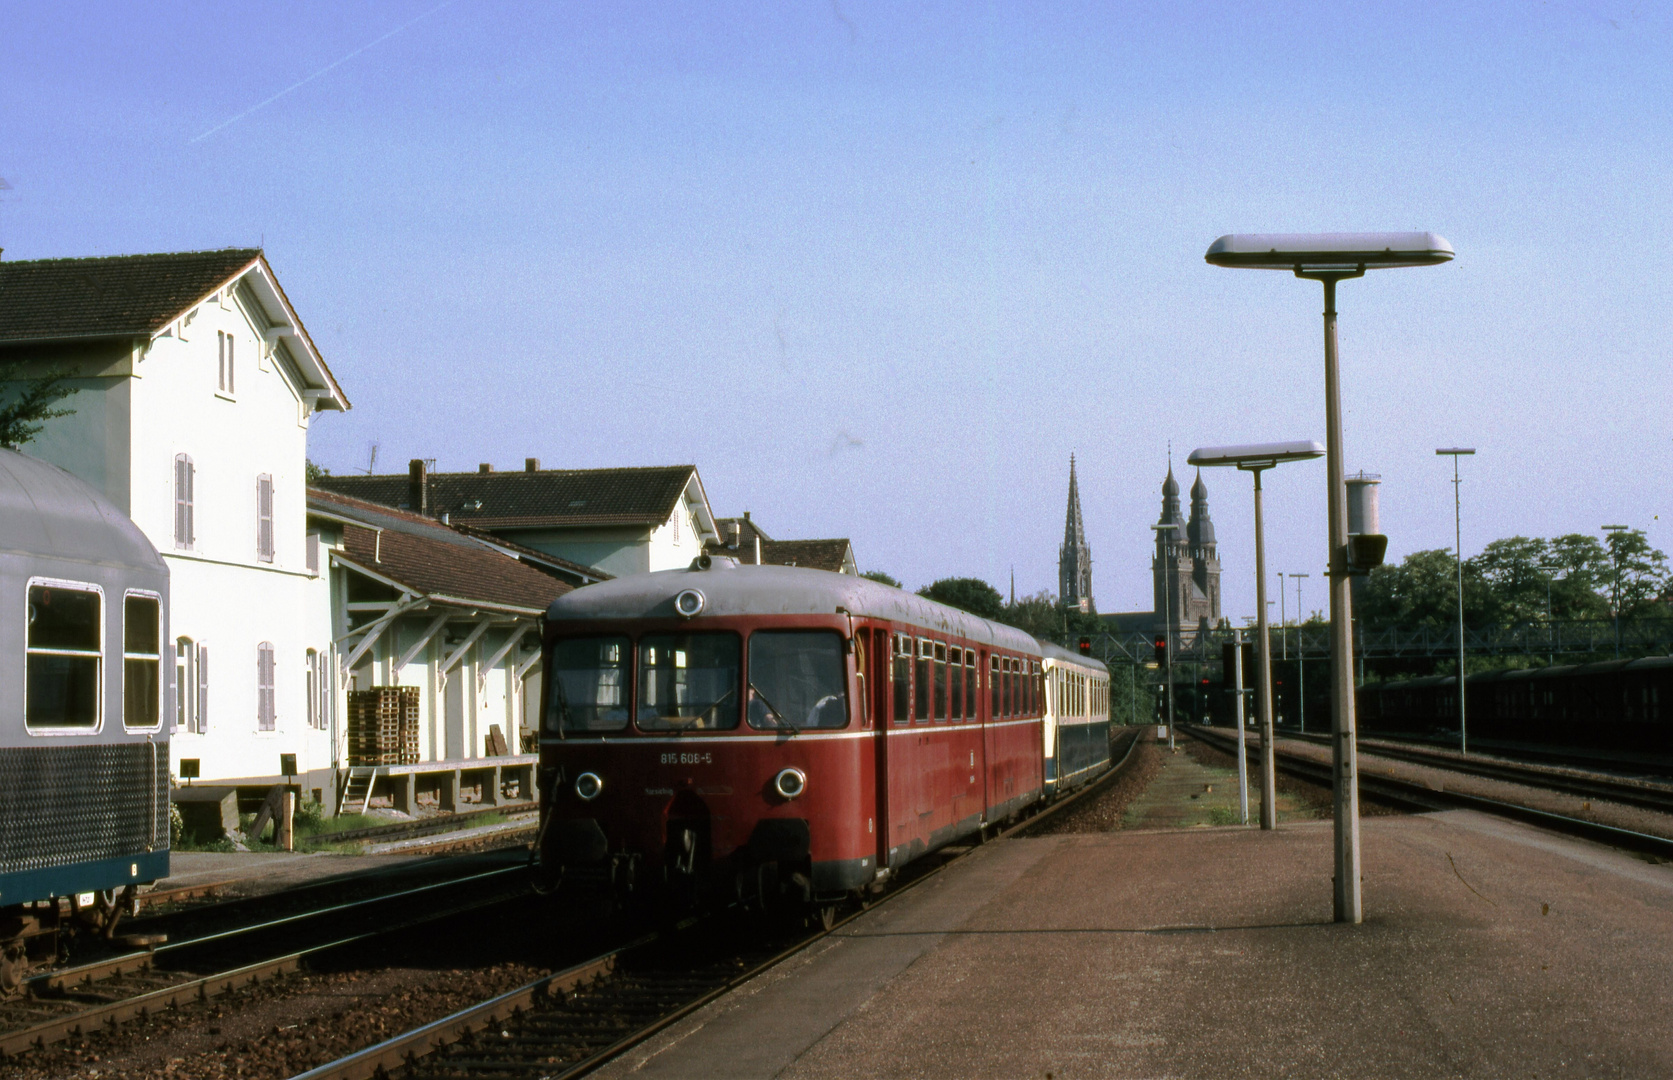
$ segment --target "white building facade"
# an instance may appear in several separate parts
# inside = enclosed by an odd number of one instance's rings
[[[69,375],[78,392],[61,403],[71,414],[50,420],[27,450],[99,486],[143,531],[170,565],[176,713],[170,745],[175,773],[247,787],[276,782],[287,774],[316,789],[330,787],[335,757],[332,718],[338,688],[331,672],[330,600],[317,540],[307,529],[306,440],[316,414],[350,407],[260,251],[229,251],[0,263],[0,379],[29,378],[56,371]]]

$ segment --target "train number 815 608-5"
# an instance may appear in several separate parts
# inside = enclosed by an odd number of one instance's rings
[[[713,763],[711,753],[675,752],[667,752],[660,755],[660,764],[671,764],[688,765]]]

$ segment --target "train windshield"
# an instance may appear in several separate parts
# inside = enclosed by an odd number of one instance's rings
[[[758,631],[749,638],[749,724],[753,728],[795,730],[845,727],[848,721],[845,669],[841,638],[832,631]]]
[[[627,637],[612,636],[560,640],[554,644],[552,658],[554,685],[547,728],[578,732],[616,731],[625,727],[628,720],[627,700],[629,644]]]
[[[637,656],[639,660],[637,726],[648,731],[733,729],[739,722],[740,641],[735,633],[712,632],[647,636],[640,639]]]

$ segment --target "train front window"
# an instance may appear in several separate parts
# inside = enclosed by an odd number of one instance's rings
[[[625,727],[628,720],[627,698],[629,642],[625,636],[562,639],[553,645],[551,664],[553,680],[547,729],[574,732],[616,731]]]
[[[840,636],[832,631],[758,631],[749,638],[749,723],[752,728],[797,730],[843,728],[848,722],[845,667]]]
[[[102,596],[91,589],[33,584],[28,588],[26,662],[25,720],[27,727],[54,728],[98,726],[100,707]]]
[[[739,724],[740,644],[736,634],[711,632],[646,636],[639,641],[637,727],[648,731],[733,729]]]

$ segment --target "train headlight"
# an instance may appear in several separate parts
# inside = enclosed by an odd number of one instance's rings
[[[604,785],[603,779],[591,771],[582,773],[575,779],[574,790],[577,797],[584,801],[590,801],[597,798],[602,792]]]
[[[799,769],[792,767],[787,767],[779,772],[775,777],[773,783],[774,790],[782,797],[787,800],[793,800],[805,792],[807,780],[806,775]]]
[[[701,613],[705,605],[705,595],[698,589],[686,589],[677,594],[674,601],[674,606],[676,614],[683,618],[691,618]]]

